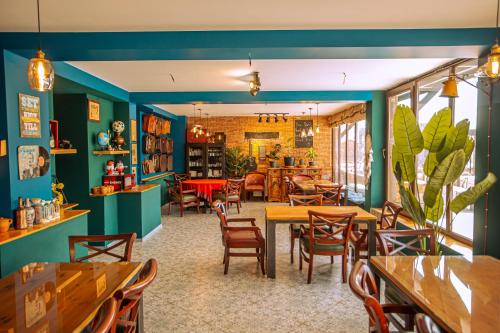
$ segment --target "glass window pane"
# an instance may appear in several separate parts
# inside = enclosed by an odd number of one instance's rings
[[[355,144],[354,146],[355,138],[355,123],[351,123],[347,125],[347,167],[347,183],[346,183],[351,190],[356,190],[354,189],[355,181],[354,183],[355,171],[354,154]]]
[[[357,122],[357,131],[356,160],[356,166],[355,170],[356,174],[356,181],[357,185],[356,187],[356,191],[361,193],[365,193],[365,143],[366,123],[365,119],[361,121]]]
[[[340,128],[340,137],[339,158],[339,165],[340,163],[339,172],[340,170],[338,179],[340,184],[346,184],[346,142],[347,136],[346,129],[346,125],[342,125],[338,128]]]

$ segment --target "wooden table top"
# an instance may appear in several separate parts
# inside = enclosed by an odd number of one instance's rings
[[[142,263],[33,263],[25,266],[16,272],[0,279],[0,332],[79,332],[89,323],[100,306],[105,300],[113,295],[115,291],[129,283],[137,274],[142,266]]]
[[[292,206],[273,206],[265,206],[267,220],[280,221],[309,221],[308,211],[311,210],[333,214],[343,214],[356,212],[357,214],[354,220],[361,221],[375,221],[377,217],[357,206]]]
[[[295,185],[301,189],[303,191],[315,191],[315,185],[325,185],[329,186],[336,185],[336,183],[334,183],[328,180],[297,180],[299,181],[294,181]]]
[[[388,257],[380,256],[371,258],[371,262],[384,278],[389,280],[402,291],[443,328],[450,332],[478,332],[483,333],[498,332],[500,328],[500,297],[498,293],[498,285],[500,278],[500,260],[487,256],[473,256],[471,261],[461,256],[396,256]]]

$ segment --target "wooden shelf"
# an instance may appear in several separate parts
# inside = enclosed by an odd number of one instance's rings
[[[77,203],[65,203],[67,204],[62,204],[61,207],[66,210],[69,210],[74,208],[80,205]]]
[[[93,154],[96,155],[126,155],[130,154],[130,151],[128,150],[105,150],[101,151],[93,151]]]
[[[142,182],[148,182],[164,178],[174,174],[174,172],[165,172],[165,173],[158,175],[153,176],[145,178],[142,179]]]
[[[77,153],[77,149],[70,149],[56,148],[52,148],[54,149],[50,149],[50,154],[53,155],[58,155],[71,154],[75,154]]]

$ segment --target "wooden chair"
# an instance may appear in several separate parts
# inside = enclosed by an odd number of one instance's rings
[[[399,330],[404,330],[403,326],[397,321],[393,321],[393,317],[388,317],[389,314],[394,313],[402,313],[413,317],[414,313],[413,308],[407,305],[389,304],[380,304],[378,300],[379,294],[375,278],[368,265],[361,261],[357,261],[352,269],[349,278],[349,285],[352,292],[362,301],[369,316],[369,331],[372,332],[389,333],[389,320]]]
[[[286,188],[287,192],[287,196],[291,195],[292,194],[298,194],[296,189],[295,185],[288,176],[284,176],[283,179],[283,180],[285,183]]]
[[[158,269],[157,261],[153,258],[148,260],[143,267],[137,280],[131,285],[123,288],[115,292],[114,296],[117,300],[119,305],[118,307],[117,318],[111,330],[111,333],[119,332],[124,333],[129,333],[138,332],[137,325],[137,320],[144,290],[153,282],[156,277]]]
[[[224,205],[219,199],[213,202],[213,206],[219,218],[222,237],[222,241],[224,248],[224,257],[223,261],[224,267],[224,274],[227,274],[229,265],[230,257],[256,257],[260,265],[263,274],[265,274],[264,259],[265,261],[265,240],[261,232],[260,228],[255,225],[255,218],[227,218]],[[238,222],[250,223],[251,226],[240,227],[232,226],[232,224]],[[252,249],[252,252],[231,252],[231,249]]]
[[[241,194],[243,186],[245,179],[228,179],[226,184],[222,190],[214,191],[213,198],[220,201],[224,202],[226,209],[230,209],[229,208],[231,204],[236,203],[237,210],[238,214],[240,213],[241,201]]]
[[[404,209],[399,204],[393,203],[389,201],[385,201],[382,210],[380,218],[377,222],[377,228],[381,230],[395,230],[397,225],[397,219],[400,213]],[[360,253],[363,252],[368,252],[367,231],[365,228],[364,230],[354,230],[351,234],[351,245],[354,249],[354,260],[357,261],[360,259],[367,259],[368,257],[367,253]],[[377,244],[377,249],[380,250],[380,246],[381,245]]]
[[[342,279],[344,283],[347,281],[347,269],[348,247],[351,230],[352,231],[353,219],[358,213],[344,214],[330,214],[313,211],[309,211],[309,229],[301,225],[299,240],[300,257],[299,265],[299,269],[302,270],[302,261],[304,260],[309,264],[307,284],[311,284],[314,256],[332,256],[342,255]]]
[[[424,314],[420,313],[415,316],[415,322],[417,330],[416,329],[417,333],[441,333],[441,329],[439,327],[430,317]]]
[[[126,233],[128,234],[106,235],[92,235],[70,236],[68,237],[69,243],[70,262],[74,263],[77,262],[81,262],[101,255],[105,255],[116,258],[120,262],[131,262],[133,244],[137,237],[136,233]],[[78,245],[94,252],[91,253],[82,257],[76,258],[75,246]],[[118,254],[110,251],[120,246],[125,245],[123,249],[123,254]],[[109,246],[103,246],[91,245],[91,243],[103,243],[106,242],[111,242]]]
[[[292,176],[290,180],[290,185],[288,186],[292,187],[292,194],[304,194],[295,184],[296,181],[302,181],[313,180],[313,177],[305,174],[299,174]]]
[[[290,206],[322,206],[322,195],[295,195],[289,194]],[[294,253],[295,239],[299,239],[300,229],[300,224],[289,224],[290,238],[290,260],[293,265],[294,262]]]
[[[176,183],[179,182],[186,181],[184,180],[189,180],[191,179],[191,175],[188,173],[175,173],[174,175],[174,179]]]
[[[323,185],[317,184],[316,183],[315,188],[317,194],[322,194],[324,198],[323,199],[323,204],[325,205],[329,205],[340,206],[340,202],[342,195],[342,189],[343,185],[339,184],[340,185]]]
[[[83,332],[94,333],[108,333],[112,328],[114,323],[117,316],[118,304],[116,298],[112,297],[104,302],[100,307],[94,318],[87,328]]]
[[[380,246],[380,253],[382,256],[403,255],[407,254],[403,250],[413,255],[415,254],[422,255],[436,255],[435,240],[435,234],[433,229],[403,230],[389,230],[378,230],[375,232],[376,238]]]
[[[176,181],[175,185],[169,189],[169,198],[170,200],[168,204],[168,216],[171,212],[171,205],[179,205],[180,209],[180,216],[183,217],[185,209],[192,207],[196,207],[198,214],[200,213],[200,199],[196,195],[196,190],[194,189],[188,190],[184,190],[182,184],[182,180]]]
[[[244,185],[244,201],[246,202],[248,194],[248,193],[252,193],[252,197],[254,192],[262,192],[262,198],[264,202],[265,200],[265,184],[266,176],[264,173],[258,172],[252,172],[248,174],[247,174],[245,178]]]

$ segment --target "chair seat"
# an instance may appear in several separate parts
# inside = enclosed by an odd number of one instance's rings
[[[344,251],[344,245],[340,244],[319,244],[315,242],[314,247],[314,251],[320,252],[324,251],[335,252],[339,252]],[[310,242],[309,237],[303,237],[303,239],[302,239],[304,247],[306,251],[309,251],[309,244]]]
[[[246,191],[264,191],[265,187],[262,185],[246,185],[245,188]]]
[[[215,199],[224,201],[225,199],[225,194],[223,193],[219,193],[219,194],[214,195]],[[229,195],[228,199],[231,200],[238,200],[241,198],[238,195],[234,194],[233,195]]]
[[[292,224],[293,228],[293,231],[299,233],[300,231],[300,226],[302,225],[298,224]],[[309,225],[304,225],[304,228],[307,230],[309,230]],[[325,226],[324,229],[327,230],[328,228],[328,226]],[[319,233],[319,231],[315,231],[318,233]]]
[[[259,247],[261,240],[254,231],[244,230],[240,231],[227,231],[227,237],[226,241],[230,247]]]

